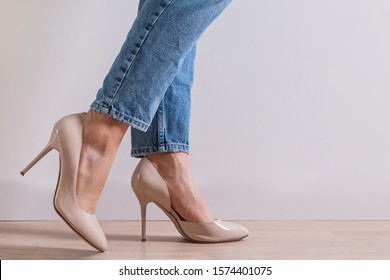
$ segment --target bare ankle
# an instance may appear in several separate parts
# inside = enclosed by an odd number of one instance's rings
[[[99,112],[95,111],[91,109],[88,113],[84,124],[83,143],[84,147],[93,150],[102,154],[107,153],[115,152],[122,140],[124,135],[128,129],[128,125],[113,118]]]
[[[84,127],[84,129],[93,128],[97,128],[102,131],[101,133],[105,132],[110,131],[110,133],[123,134],[128,130],[129,125],[114,118],[105,114],[99,112],[92,109],[88,111],[85,122]]]
[[[174,169],[176,170],[185,167],[189,166],[189,156],[187,153],[181,152],[161,152],[163,153],[159,153],[146,155],[146,158],[158,169],[169,169],[173,170]]]
[[[128,127],[128,125],[96,111],[90,110],[87,115],[84,125],[83,142],[81,150],[77,181],[77,197],[83,210],[92,214],[95,210],[97,201],[103,189],[109,173],[110,169],[118,148]]]

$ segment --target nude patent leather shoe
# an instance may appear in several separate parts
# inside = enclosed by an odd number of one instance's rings
[[[143,158],[135,169],[131,180],[131,184],[134,192],[139,201],[141,208],[142,234],[142,240],[146,241],[146,212],[147,204],[151,202],[155,203],[170,219],[174,224],[181,235],[185,238],[193,242],[211,243],[237,241],[246,237],[249,233],[247,229],[242,226],[235,224],[218,220],[211,222],[188,222],[182,219],[178,213],[171,207],[170,195],[165,182],[155,168],[147,158]]]
[[[60,160],[60,170],[54,198],[54,208],[61,218],[78,234],[91,245],[103,253],[107,248],[107,240],[94,214],[90,214],[81,209],[77,200],[76,193],[76,187],[78,168],[82,144],[82,134],[86,113],[82,113],[67,116],[59,120],[54,126],[51,137],[47,145],[37,157],[24,169],[20,172],[23,176],[41,159],[54,148],[59,152]]]

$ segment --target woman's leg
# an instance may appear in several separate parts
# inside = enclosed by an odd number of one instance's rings
[[[171,196],[172,206],[186,221],[212,221],[215,219],[200,193],[192,174],[189,158],[189,131],[190,119],[191,91],[193,80],[195,52],[195,46],[189,53],[185,59],[183,64],[172,83],[165,94],[148,131],[144,132],[131,128],[132,140],[132,156],[137,157],[146,156],[156,168],[165,181],[168,187]]]
[[[80,160],[78,172],[76,193],[80,207],[85,211],[91,214],[95,213],[96,204],[103,189],[110,169],[120,143],[128,127],[128,125],[103,114],[90,110],[87,114],[84,125],[83,136],[83,142],[80,156]]]
[[[78,200],[83,209],[91,213],[95,212],[96,202],[102,190],[114,157],[120,142],[129,125],[138,130],[148,132],[153,123],[154,118],[158,124],[159,108],[169,103],[168,107],[172,105],[170,101],[170,89],[180,77],[180,69],[188,63],[188,59],[194,51],[196,41],[207,27],[223,10],[232,1],[228,0],[203,0],[199,1],[187,0],[143,0],[140,4],[139,13],[118,56],[97,95],[96,99],[91,106],[92,110],[88,114],[84,130],[84,141],[80,159],[77,189]],[[178,154],[172,159],[172,163],[180,158],[182,167],[189,166],[188,156],[184,158]],[[190,219],[205,220],[211,217],[208,210],[205,217],[190,217]],[[176,111],[185,114],[189,114],[189,108]],[[165,128],[176,123],[168,120]],[[177,143],[187,145],[182,140]],[[163,162],[170,162],[167,157]],[[159,170],[164,170],[162,163]],[[189,98],[189,94],[181,98]],[[165,136],[173,136],[170,132]],[[170,151],[172,146],[164,151]],[[200,202],[198,209],[204,203]],[[154,163],[158,166],[158,159]],[[173,114],[173,110],[168,111]],[[184,135],[188,132],[183,131]]]

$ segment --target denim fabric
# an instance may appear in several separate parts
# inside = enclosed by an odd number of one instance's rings
[[[132,127],[132,156],[140,157],[150,153],[173,151],[189,152],[189,126],[191,98],[190,93],[192,84],[196,42],[209,25],[227,6],[232,0],[141,0],[137,17],[120,51],[103,83],[91,108],[128,124]]]

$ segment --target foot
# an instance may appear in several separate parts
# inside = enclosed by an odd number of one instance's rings
[[[171,203],[173,208],[185,221],[194,222],[213,222],[215,219],[207,205],[196,184],[191,171],[190,164],[189,155],[181,152],[173,153],[161,153],[148,155],[146,156],[159,173],[166,183],[171,197]]]
[[[80,206],[86,213],[94,214],[96,209],[96,205],[104,186],[118,148],[128,127],[128,125],[108,116],[91,109],[87,114],[84,125],[83,136],[83,143],[81,151],[80,158],[77,181],[77,198]]]

